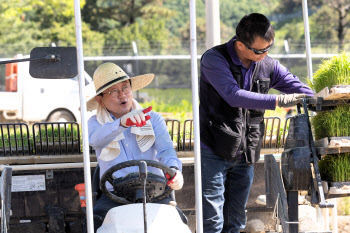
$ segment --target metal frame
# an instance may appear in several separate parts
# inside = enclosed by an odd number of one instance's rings
[[[170,129],[171,131],[170,136],[173,143],[176,143],[176,148],[178,152],[180,149],[180,121],[176,119],[166,119],[165,122],[169,130],[169,126],[170,124]],[[175,135],[176,139],[174,141],[174,137]]]
[[[192,149],[192,141],[194,141],[193,130],[193,121],[192,119],[188,119],[184,121],[183,128],[182,148],[182,151],[186,151],[186,148],[191,151]],[[189,140],[186,140],[186,138],[189,134]],[[187,128],[187,126],[189,123],[189,129]],[[186,132],[188,129],[189,131],[189,133],[186,133]],[[188,141],[188,146],[186,146],[186,145]]]
[[[0,214],[1,222],[1,228],[0,232],[2,233],[6,233],[9,228],[10,217],[11,205],[11,197],[12,177],[12,168],[10,167],[5,167],[2,172],[1,174],[0,183],[0,190],[1,210]]]
[[[29,126],[25,123],[9,123],[0,124],[0,152],[5,151],[7,153],[0,153],[0,158],[3,157],[9,159],[5,161],[17,161],[31,158],[31,155],[41,155],[41,158],[51,157],[64,158],[64,155],[77,156],[82,155],[81,147],[82,139],[80,131],[80,125],[76,122],[45,122],[43,123],[33,123],[31,132],[29,132]],[[183,123],[176,119],[166,119],[165,122],[168,128],[170,136],[175,148],[178,152],[185,151],[193,151],[193,142],[195,141],[193,123],[193,119],[186,119]],[[287,127],[281,128],[281,119],[277,117],[264,117],[265,125],[265,131],[262,148],[268,150],[275,149],[277,150],[283,147],[285,139]],[[11,143],[11,148],[4,146],[10,139],[16,141]],[[8,132],[16,130],[19,131],[11,138]],[[90,154],[94,154],[95,150],[89,145],[89,150]],[[24,142],[28,144],[24,151],[21,148]],[[51,129],[60,129],[56,133]],[[290,122],[288,117],[285,122]],[[276,141],[271,139],[276,137]],[[73,135],[75,131],[77,135]],[[10,152],[10,156],[6,155]],[[283,129],[283,135],[281,132]]]
[[[84,64],[82,32],[81,12],[80,7],[80,0],[74,0],[75,29],[76,33],[77,62],[78,66],[79,90],[80,100],[81,120],[82,128],[83,144],[84,166],[84,176],[86,199],[86,206],[87,232],[94,232],[93,221],[93,209],[92,195],[91,174],[90,163],[89,144],[88,137],[87,114],[87,110],[85,96]]]
[[[35,155],[39,154],[43,155],[47,155],[51,154],[56,155],[56,151],[57,151],[59,155],[66,154],[81,154],[81,146],[80,131],[78,123],[74,122],[49,122],[47,123],[36,123],[32,125],[33,132],[32,137],[33,135],[34,151]],[[55,135],[54,128],[58,128],[58,135]],[[77,135],[74,135],[74,130],[77,130]],[[58,147],[58,151],[54,148]],[[67,135],[70,131],[70,136]],[[61,133],[61,129],[64,131]]]
[[[274,208],[273,215],[276,220],[277,220],[276,225],[276,231],[279,232],[279,221],[280,221],[282,228],[283,233],[296,233],[295,229],[295,225],[299,223],[298,221],[290,221],[290,213],[291,209],[289,205],[289,197],[286,195],[283,183],[279,166],[276,161],[272,154],[266,154],[264,158],[265,164],[264,163],[265,169],[265,173],[266,195],[266,206],[271,208],[272,207]]]
[[[202,201],[202,191],[201,170],[200,147],[200,140],[199,117],[199,99],[198,76],[197,53],[196,27],[196,9],[195,0],[190,0],[190,24],[191,58],[191,70],[192,92],[192,104],[193,108],[194,128],[194,159],[195,179],[196,209],[196,231],[199,233],[203,233],[203,224]]]
[[[8,142],[9,146],[9,151],[7,152],[11,155],[10,156],[14,155],[18,155],[22,154],[23,155],[32,154],[32,149],[30,144],[29,129],[26,123],[3,123],[1,124],[0,125],[0,140],[1,140],[0,144],[1,144],[0,148],[3,152],[3,155],[0,151],[0,156],[5,156],[6,156],[7,151],[6,142]],[[13,129],[13,134],[14,138],[12,137],[11,136],[11,132]],[[7,139],[5,139],[5,135],[4,130],[7,134]],[[25,141],[27,144],[27,149],[25,146],[24,148]],[[14,145],[13,145],[12,144],[13,139],[14,141]],[[25,134],[28,136],[24,137],[24,135]],[[19,129],[19,133],[16,131]],[[16,147],[13,150],[13,146]],[[25,152],[28,151],[28,153]]]
[[[263,141],[263,148],[278,148],[280,141],[279,137],[280,133],[280,129],[281,119],[278,117],[266,117],[264,118],[265,124],[265,130]],[[271,129],[272,130],[268,131],[269,126],[270,127],[270,120],[271,122]],[[274,143],[273,142],[273,136],[276,136],[276,139]],[[267,135],[269,138],[268,143],[266,140]],[[275,120],[277,123],[277,127],[275,127]],[[276,134],[273,133],[276,132]],[[268,134],[269,133],[269,136]]]
[[[313,71],[312,70],[312,65],[311,48],[310,37],[309,26],[308,15],[308,11],[307,0],[302,0],[303,17],[304,25],[305,42],[306,48],[307,67],[308,75],[309,79],[312,80]]]

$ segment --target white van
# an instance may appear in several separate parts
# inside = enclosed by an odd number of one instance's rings
[[[0,94],[0,118],[4,121],[12,120],[28,122],[42,122],[73,121],[80,122],[81,118],[79,109],[80,105],[78,76],[66,79],[41,79],[33,78],[29,73],[29,62],[10,63],[6,65],[6,75],[0,74],[0,78],[5,79],[5,83],[1,89]],[[86,98],[95,94],[92,78],[85,72]],[[29,56],[16,55],[15,59],[29,58]]]

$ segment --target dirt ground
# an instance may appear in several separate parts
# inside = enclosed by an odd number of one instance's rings
[[[320,224],[319,220],[317,213],[317,209],[309,205],[299,205],[299,231],[304,232],[309,232],[327,230],[326,225],[324,227]],[[349,207],[347,203],[348,199],[346,200],[337,200],[338,205],[337,206],[337,223],[338,233],[350,233],[350,222]],[[333,213],[332,209],[321,209],[321,215],[326,214],[329,210],[329,217],[327,220],[323,218],[324,222],[328,227],[333,233],[336,232],[332,230],[333,226],[333,219],[332,215]]]
[[[350,198],[349,196],[347,197],[341,198],[337,198],[337,215],[338,229],[338,233],[349,233],[350,231]],[[329,218],[330,224],[330,229],[332,226],[331,227],[332,221],[332,211],[330,211],[330,220]]]
[[[350,218],[349,214],[348,216],[339,216],[338,214],[338,233],[349,233],[350,231]]]

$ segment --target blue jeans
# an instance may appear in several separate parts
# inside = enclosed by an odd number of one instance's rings
[[[205,233],[219,233],[223,232],[232,233],[237,233],[246,226],[246,216],[245,209],[248,199],[250,189],[254,175],[254,166],[250,166],[244,161],[228,162],[215,154],[210,150],[201,147],[201,162],[202,184],[203,221],[203,228]]]

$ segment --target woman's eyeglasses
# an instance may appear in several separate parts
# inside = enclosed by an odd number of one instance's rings
[[[132,86],[128,84],[128,85],[123,86],[121,90],[117,89],[114,89],[108,92],[103,93],[104,95],[106,94],[110,94],[111,96],[111,97],[115,98],[119,96],[121,93],[125,94],[125,95],[130,93],[132,89],[131,87]]]
[[[274,44],[275,40],[271,43],[273,44],[270,44],[267,48],[258,50],[251,47],[249,45],[242,41],[238,39],[238,41],[239,41],[245,45],[246,47],[247,48],[252,51],[257,55],[260,55],[267,52]]]

